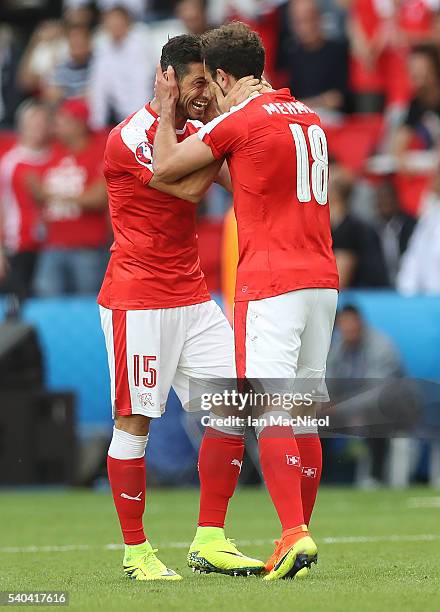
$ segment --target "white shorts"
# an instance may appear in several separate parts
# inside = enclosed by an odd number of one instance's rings
[[[201,389],[207,393],[219,392],[219,388],[212,388],[216,378],[221,391],[224,387],[224,379],[235,379],[233,331],[218,305],[212,300],[199,304],[165,309],[135,310],[128,311],[110,310],[100,306],[101,322],[107,349],[111,383],[111,396],[113,416],[139,414],[154,418],[163,415],[169,391],[172,386],[184,407],[188,407],[191,401],[201,397]],[[196,402],[196,407],[200,409],[200,402]]]
[[[234,314],[234,325],[237,378],[259,382],[259,388],[263,387],[265,392],[276,393],[310,393],[315,401],[329,401],[325,381],[326,363],[331,340],[336,311],[338,291],[334,289],[310,288],[290,292],[276,296],[248,302],[236,302]]]

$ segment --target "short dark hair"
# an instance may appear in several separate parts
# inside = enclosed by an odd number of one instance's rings
[[[231,75],[237,79],[251,75],[260,80],[264,69],[265,59],[265,50],[260,36],[243,23],[236,21],[207,32],[202,36],[203,56],[207,67],[214,78],[217,69],[222,69],[226,73]]]
[[[338,316],[345,314],[350,314],[356,316],[360,319],[362,319],[362,315],[360,310],[355,304],[349,303],[341,307],[338,311]]]
[[[160,62],[162,70],[166,71],[167,67],[171,65],[174,69],[179,81],[188,73],[188,68],[191,63],[203,63],[201,44],[200,38],[195,35],[186,34],[170,38],[163,48]]]
[[[430,61],[437,75],[437,78],[440,79],[440,55],[438,50],[436,46],[427,44],[419,44],[411,48],[410,53],[412,55],[422,55]]]

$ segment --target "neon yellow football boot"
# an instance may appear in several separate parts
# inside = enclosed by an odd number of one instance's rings
[[[225,574],[233,576],[247,576],[261,573],[264,569],[264,562],[247,556],[241,553],[237,548],[233,541],[226,539],[222,528],[212,527],[199,527],[194,540],[190,547],[187,558],[188,564],[193,570],[202,573],[216,573]]]
[[[292,529],[286,530],[283,534],[281,539],[278,543],[274,554],[266,564],[266,570],[270,570],[268,574],[262,578],[266,581],[270,581],[282,579],[306,577],[310,568],[312,563],[317,563],[317,546],[310,536],[306,526],[302,525]]]
[[[172,570],[166,567],[156,556],[157,549],[153,549],[147,540],[145,543],[133,546],[126,545],[123,563],[123,567],[125,575],[132,580],[149,581],[163,580],[170,581],[175,581],[182,580],[181,576]]]

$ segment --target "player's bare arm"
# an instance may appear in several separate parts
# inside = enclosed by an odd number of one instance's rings
[[[166,79],[159,66],[156,77],[156,97],[161,107],[161,120],[156,134],[153,158],[153,166],[156,177],[163,182],[172,182],[198,169],[203,168],[215,160],[210,147],[204,143],[195,134],[181,143],[177,142],[175,131],[175,110],[179,95],[179,91],[173,68],[169,66],[166,73]],[[215,92],[219,111],[226,112],[234,105],[240,102],[261,89],[262,85],[258,80],[250,76],[236,83],[235,90],[230,92],[228,96],[223,97],[219,92]]]
[[[229,171],[224,172],[222,159],[213,162],[207,166],[171,183],[167,183],[162,181],[154,174],[149,184],[149,186],[160,191],[194,203],[198,203],[209,188],[213,182],[218,182],[227,189],[230,184]]]

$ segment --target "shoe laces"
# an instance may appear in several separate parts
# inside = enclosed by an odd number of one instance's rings
[[[144,557],[140,561],[140,565],[144,565],[147,571],[153,573],[162,573],[166,571],[166,566],[157,558],[155,553],[157,553],[159,549],[153,549],[147,552]]]
[[[226,538],[226,540],[231,547],[238,553],[239,553],[239,551],[235,543],[235,539]]]

